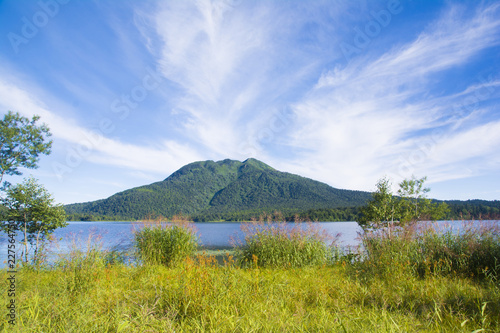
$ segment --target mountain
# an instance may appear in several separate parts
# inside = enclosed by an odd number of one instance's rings
[[[243,162],[232,160],[194,162],[181,168],[162,181],[117,193],[106,199],[91,202],[66,205],[65,209],[68,215],[75,219],[137,219],[160,215],[169,217],[180,213],[191,216],[194,220],[223,220],[246,219],[267,212],[280,211],[285,214],[291,215],[311,210],[332,209],[342,207],[356,207],[364,204],[372,197],[369,192],[336,189],[326,184],[293,174],[278,171],[263,162],[250,158]]]

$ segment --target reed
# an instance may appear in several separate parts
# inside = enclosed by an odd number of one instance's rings
[[[493,228],[472,226],[459,233],[414,225],[404,229],[382,230],[364,234],[365,253],[338,252],[336,261],[326,266],[323,260],[297,268],[278,260],[297,249],[287,244],[269,260],[280,264],[267,267],[259,262],[255,251],[251,261],[243,268],[229,255],[222,266],[211,254],[189,255],[175,264],[152,265],[142,261],[133,266],[106,259],[109,251],[103,251],[98,236],[89,238],[86,250],[73,251],[53,265],[46,265],[36,270],[21,266],[15,276],[19,282],[16,289],[17,321],[13,327],[3,318],[0,322],[0,332],[302,332],[500,332],[500,287],[493,268],[484,266],[497,256],[498,234]],[[295,234],[310,235],[305,230],[290,232],[296,225],[289,225],[286,232],[280,224],[260,222],[249,224],[249,235],[257,235],[269,243],[274,240],[293,239]],[[419,274],[419,262],[432,262],[432,267]],[[438,265],[449,257],[458,262],[446,268]],[[6,309],[8,298],[0,296],[0,308]],[[7,281],[8,272],[0,269],[0,281]],[[321,258],[330,256],[331,250],[319,251]],[[156,223],[142,228],[160,228]],[[453,273],[452,269],[460,268],[462,273]]]
[[[282,221],[276,222],[271,219],[264,220],[262,216],[259,222],[256,221],[242,225],[242,231],[245,233],[244,242],[236,246],[235,252],[241,266],[246,267],[263,267],[286,268],[295,268],[309,266],[320,266],[328,263],[332,256],[331,248],[335,247],[335,240],[337,239],[332,238],[317,225],[311,222],[307,223],[305,228],[303,223],[289,223]]]
[[[159,265],[174,266],[186,259],[188,256],[193,255],[198,248],[198,241],[193,226],[189,224],[187,220],[178,216],[173,218],[171,222],[166,221],[165,219],[159,218],[153,221],[148,221],[144,222],[143,226],[134,232],[134,243],[136,250],[136,258],[143,263],[153,265]]]
[[[193,259],[189,258],[177,266],[149,265],[139,266],[107,265],[82,266],[82,287],[75,289],[67,288],[73,285],[74,276],[72,270],[55,268],[37,271],[21,269],[18,273],[19,282],[16,298],[18,306],[16,326],[12,327],[1,319],[0,332],[275,332],[279,331],[296,332],[469,332],[477,330],[484,332],[497,332],[500,328],[500,289],[491,284],[478,283],[471,279],[459,277],[428,276],[423,279],[407,274],[380,276],[374,275],[367,279],[358,279],[348,265],[317,266],[298,268],[240,268],[236,265],[219,266],[211,257]],[[0,307],[5,309],[7,298],[0,298]],[[7,273],[0,270],[0,278],[5,281]]]
[[[404,269],[421,278],[430,275],[443,275],[471,277],[482,280],[486,278],[497,281],[499,273],[500,247],[500,230],[497,224],[482,222],[477,223],[463,221],[459,229],[456,224],[439,225],[435,223],[417,223],[402,228],[392,227],[367,232],[362,239],[365,255],[358,265],[371,274],[393,274],[395,269]]]

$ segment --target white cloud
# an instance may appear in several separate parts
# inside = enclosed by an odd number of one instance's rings
[[[440,97],[431,95],[429,81],[432,75],[464,64],[484,49],[499,44],[500,21],[498,21],[498,4],[487,8],[481,8],[468,19],[458,8],[453,8],[438,21],[421,33],[417,39],[407,44],[397,46],[375,59],[366,56],[355,59],[344,68],[337,68],[323,75],[305,99],[294,106],[298,119],[290,137],[292,145],[313,149],[298,156],[294,168],[303,174],[323,180],[338,187],[365,189],[379,178],[388,173],[398,178],[411,176],[401,170],[411,170],[418,175],[424,173],[435,181],[447,177],[459,177],[471,175],[462,171],[462,163],[474,157],[481,161],[487,159],[493,154],[498,154],[499,136],[495,134],[498,124],[471,124],[464,121],[457,124],[449,101],[461,100],[459,95]],[[432,141],[432,152],[425,151],[425,146],[432,136],[429,132],[434,128],[453,125],[452,120],[456,124],[441,142]],[[486,87],[494,87],[497,83],[493,82],[471,82],[464,94]],[[480,172],[477,162],[468,169],[474,174]],[[408,158],[415,160],[418,154],[424,154],[422,160],[408,162]],[[498,169],[498,163],[489,164],[493,171]],[[483,101],[494,96],[486,95]],[[483,139],[474,140],[476,135]],[[448,157],[441,161],[442,156]]]
[[[3,109],[17,111],[26,116],[30,117],[35,114],[41,116],[41,121],[48,124],[54,138],[66,141],[68,148],[66,159],[59,161],[54,161],[54,172],[63,175],[78,167],[85,161],[106,165],[110,165],[142,171],[146,171],[164,174],[168,170],[173,171],[183,165],[199,158],[198,153],[187,144],[183,144],[170,140],[166,140],[156,146],[143,146],[125,143],[106,137],[104,129],[89,129],[81,126],[71,120],[59,115],[41,102],[33,97],[25,90],[14,85],[0,81],[0,99]]]
[[[110,42],[108,34],[99,41],[83,38],[90,31],[85,29],[71,42],[79,46],[80,41],[100,50],[96,56],[85,48],[69,48],[63,52],[51,54],[65,60],[45,73],[31,72],[15,81],[2,74],[0,81],[0,107],[29,114],[37,113],[49,124],[55,137],[68,146],[68,153],[90,143],[82,159],[89,163],[123,168],[121,175],[152,180],[194,160],[257,157],[277,168],[324,181],[336,187],[371,190],[377,179],[386,174],[398,177],[414,172],[417,176],[428,175],[430,181],[473,176],[489,170],[498,171],[498,123],[488,121],[494,118],[491,102],[500,96],[500,82],[495,75],[471,77],[467,85],[458,87],[440,81],[456,68],[464,69],[477,61],[485,50],[500,43],[499,3],[469,11],[455,4],[436,7],[448,9],[440,18],[424,27],[414,40],[408,41],[406,32],[392,36],[383,33],[345,66],[339,46],[346,32],[352,32],[353,18],[369,17],[370,6],[340,2],[254,2],[223,0],[198,0],[149,3],[132,7],[136,32],[123,26],[121,11],[105,15],[113,19],[105,25],[112,31],[114,51],[99,47],[103,41]],[[138,82],[130,82],[146,67],[159,68],[164,78],[160,88],[130,117],[122,120],[116,134],[124,138],[132,131],[127,143],[115,138],[112,133],[90,129],[110,107],[109,101]],[[91,106],[87,114],[81,109],[66,109],[60,104],[79,100]],[[48,87],[28,86],[28,82],[43,82],[53,80],[63,91],[48,91]],[[144,120],[143,127],[155,122],[154,129],[140,128],[134,121]],[[67,32],[60,30],[60,41],[69,40]],[[66,74],[77,67],[76,80]],[[58,155],[62,164],[67,164],[66,157]],[[391,23],[407,27],[395,18]],[[414,14],[402,13],[412,20]],[[379,48],[392,42],[387,50]],[[116,54],[124,55],[116,61]],[[436,129],[443,131],[438,137]]]
[[[232,7],[228,1],[216,1],[202,0],[193,2],[175,1],[160,5],[156,16],[156,33],[163,43],[159,62],[165,77],[181,86],[185,94],[177,100],[176,110],[187,114],[189,120],[182,124],[190,136],[216,157],[236,156],[245,158],[248,151],[242,148],[250,138],[252,150],[257,149],[262,156],[266,154],[256,139],[262,131],[262,123],[283,108],[283,100],[295,88],[303,84],[303,80],[313,74],[321,64],[320,54],[316,55],[298,49],[295,35],[308,20],[313,20],[314,12],[303,16],[293,12],[286,6],[278,6],[274,3],[241,3]]]
[[[237,150],[237,145],[241,137],[240,128],[238,123],[243,111],[259,93],[258,77],[247,69],[257,70],[261,74],[266,65],[262,63],[258,66],[248,62],[270,43],[266,40],[269,28],[265,20],[259,18],[266,13],[256,13],[251,19],[242,15],[232,7],[227,6],[227,1],[207,1],[187,2],[173,1],[161,6],[156,17],[156,32],[164,43],[161,53],[160,63],[164,76],[181,86],[187,94],[178,100],[177,109],[189,114],[189,121],[183,124],[194,139],[218,155],[226,155]]]

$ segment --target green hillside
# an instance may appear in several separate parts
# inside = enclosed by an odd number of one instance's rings
[[[342,207],[354,207],[362,205],[371,198],[371,194],[367,192],[336,189],[323,183],[288,173],[278,171],[254,158],[241,162],[227,159],[219,162],[210,161],[196,162],[186,165],[162,181],[124,191],[105,199],[92,202],[73,204],[65,206],[67,214],[73,219],[137,219],[160,215],[169,217],[180,213],[188,215],[198,221],[247,219],[265,212],[282,211],[286,216],[314,209],[330,209]]]

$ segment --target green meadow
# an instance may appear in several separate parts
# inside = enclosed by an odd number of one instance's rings
[[[13,326],[3,319],[1,332],[498,332],[500,328],[500,236],[497,226],[484,224],[480,226],[464,225],[460,234],[449,229],[437,230],[428,224],[416,224],[401,228],[392,227],[365,232],[362,241],[363,249],[342,250],[325,242],[325,236],[312,224],[307,228],[289,228],[263,223],[250,225],[246,230],[246,241],[229,251],[205,251],[192,246],[194,235],[185,223],[151,225],[138,231],[136,237],[135,256],[140,259],[132,264],[124,264],[124,254],[101,251],[96,244],[84,252],[76,250],[52,264],[20,267],[16,274],[16,322]],[[8,274],[5,269],[0,273],[6,290]],[[0,303],[6,314],[8,298],[2,297]]]

